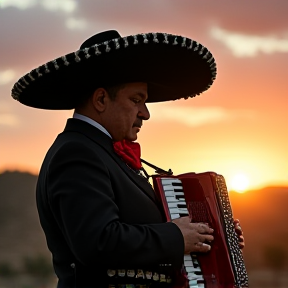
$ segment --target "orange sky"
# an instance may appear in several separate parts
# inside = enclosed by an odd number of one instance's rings
[[[251,189],[271,185],[288,185],[288,94],[288,22],[286,14],[288,4],[287,0],[269,1],[247,1],[210,0],[196,1],[191,0],[133,1],[125,0],[91,1],[61,0],[63,1],[0,0],[0,32],[1,37],[0,56],[0,171],[7,169],[18,169],[38,173],[43,157],[54,139],[62,130],[68,117],[72,116],[72,111],[43,111],[23,106],[11,98],[10,91],[15,81],[23,74],[50,60],[78,49],[81,43],[91,35],[104,30],[117,29],[121,35],[137,34],[144,32],[164,32],[184,35],[200,42],[211,50],[216,60],[218,72],[217,78],[211,89],[196,98],[168,103],[149,104],[151,118],[143,126],[138,139],[142,147],[142,157],[148,161],[165,169],[171,168],[176,173],[214,171],[223,175],[229,184],[236,173],[243,173],[249,178]]]

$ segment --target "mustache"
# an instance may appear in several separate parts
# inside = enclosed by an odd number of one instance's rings
[[[142,119],[136,118],[138,119],[134,122],[133,127],[137,127],[141,128],[142,124],[143,126]]]

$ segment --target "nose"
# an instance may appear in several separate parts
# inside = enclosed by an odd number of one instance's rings
[[[143,104],[139,110],[138,115],[138,117],[144,120],[148,120],[150,118],[150,114],[148,109],[146,105],[147,104]]]

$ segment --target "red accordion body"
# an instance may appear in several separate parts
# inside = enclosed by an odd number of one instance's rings
[[[199,222],[208,223],[210,227],[214,229],[214,240],[208,253],[198,253],[184,256],[184,265],[187,275],[186,287],[225,288],[233,288],[248,287],[248,278],[242,254],[238,244],[238,237],[235,231],[233,220],[232,210],[224,178],[222,176],[212,172],[204,173],[188,173],[177,176],[163,175],[157,175],[153,176],[153,183],[155,191],[161,200],[167,220],[168,221],[184,216],[190,216],[192,222],[198,223]]]

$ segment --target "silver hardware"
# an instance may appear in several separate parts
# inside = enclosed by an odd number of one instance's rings
[[[147,34],[143,34],[145,33],[141,34],[142,35],[144,39],[143,42],[146,44],[149,42],[147,38]]]
[[[91,56],[88,51],[89,51],[89,50],[88,46],[87,48],[84,48],[85,58],[87,59],[91,57]]]
[[[35,79],[31,74],[30,72],[28,75],[28,77],[33,81],[35,81]]]
[[[30,85],[29,84],[26,80],[25,77],[22,77],[21,79],[26,85]]]
[[[111,49],[108,44],[110,42],[106,41],[102,44],[105,44],[106,46],[106,50],[104,51],[109,52]]]
[[[129,46],[129,44],[127,38],[128,37],[123,37],[124,42],[124,46],[125,48]]]
[[[138,44],[138,40],[136,35],[133,36],[134,40],[134,44],[133,42],[134,45]]]
[[[94,45],[95,53],[97,56],[101,54],[101,53],[98,48],[99,46],[100,45],[96,44]]]
[[[164,39],[163,43],[168,44],[169,44],[168,38],[168,34],[164,33],[163,32],[164,38]]]
[[[39,67],[35,70],[38,76],[39,77],[43,76],[43,74],[39,72],[40,68],[41,67]]]
[[[183,37],[183,40],[181,46],[184,47],[186,46],[186,37]]]
[[[69,65],[69,63],[66,58],[66,56],[62,56],[61,58],[64,62],[64,65],[67,66]]]
[[[80,62],[81,60],[81,59],[78,55],[78,53],[82,50],[79,50],[74,53],[75,55],[75,60],[76,62]]]
[[[153,37],[153,42],[158,43],[159,43],[159,40],[157,38],[157,34],[156,33],[152,33]]]
[[[44,65],[45,69],[45,73],[50,73],[50,71],[47,65],[47,63]]]
[[[59,68],[59,66],[56,60],[56,59],[52,61],[56,70],[60,69]]]
[[[115,44],[115,48],[118,49],[120,48],[119,39],[117,38],[115,39],[113,39],[113,40]]]

